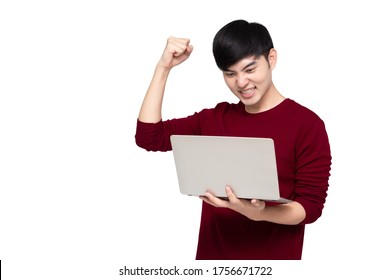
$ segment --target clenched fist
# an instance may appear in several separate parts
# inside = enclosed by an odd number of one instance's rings
[[[193,46],[189,44],[191,40],[184,38],[180,38],[170,37],[167,39],[167,43],[165,49],[159,62],[159,65],[170,70],[172,68],[180,64],[186,60],[190,55],[193,49]]]

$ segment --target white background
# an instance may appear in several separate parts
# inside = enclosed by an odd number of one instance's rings
[[[274,279],[290,276],[294,279],[326,279],[339,276],[349,279],[359,276],[366,276],[375,279],[387,272],[388,231],[389,147],[389,110],[388,106],[390,49],[388,35],[389,19],[386,1],[206,1],[99,1],[75,0],[61,1],[0,1],[0,255],[3,279],[136,279],[129,276],[119,276],[119,269],[125,267],[202,267],[211,270],[213,266],[264,265],[273,267]],[[332,147],[333,162],[328,199],[322,216],[316,223],[307,226],[302,262],[194,262],[200,215],[200,200],[179,194],[171,153],[149,153],[137,147],[134,140],[137,115],[156,63],[161,55],[167,36],[189,37],[195,48],[189,61],[172,71],[163,108],[164,118],[183,117],[222,101],[237,102],[225,85],[212,57],[211,45],[214,34],[226,23],[239,18],[262,23],[268,27],[279,55],[274,77],[275,86],[286,96],[317,112],[326,124]],[[216,278],[209,275],[193,279]]]

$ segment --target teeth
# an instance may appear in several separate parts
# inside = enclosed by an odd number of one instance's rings
[[[241,91],[243,94],[248,94],[253,92],[254,90],[254,88],[252,88],[247,90]]]

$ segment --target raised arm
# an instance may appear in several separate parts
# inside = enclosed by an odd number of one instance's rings
[[[158,123],[162,118],[162,104],[166,83],[171,69],[185,61],[190,55],[193,49],[189,39],[181,38],[169,37],[164,51],[157,65],[151,82],[144,98],[138,117],[139,121],[147,123]]]

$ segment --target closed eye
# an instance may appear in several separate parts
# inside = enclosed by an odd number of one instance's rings
[[[235,73],[233,72],[224,72],[224,75],[227,77],[234,77]]]

